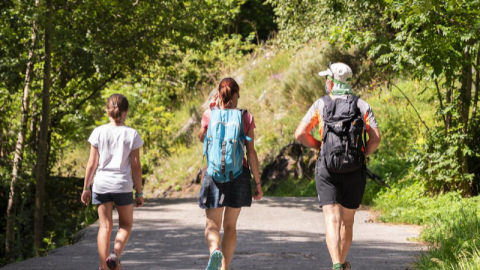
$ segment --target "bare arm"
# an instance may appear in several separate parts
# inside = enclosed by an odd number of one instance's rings
[[[99,157],[98,148],[91,146],[90,151],[89,159],[87,164],[86,169],[84,184],[84,188],[89,188],[91,184],[97,168],[98,164]]]
[[[246,140],[247,157],[247,161],[251,169],[254,176],[255,184],[255,190],[254,199],[259,200],[263,196],[263,192],[261,186],[260,178],[258,161],[258,157],[254,147],[254,130],[252,129],[247,132],[247,136],[251,138],[252,140],[251,142],[247,141]]]
[[[91,192],[89,189],[96,171],[98,164],[99,157],[98,148],[91,146],[90,151],[89,159],[86,168],[84,183],[84,186],[81,198],[82,203],[83,203],[88,206],[88,201],[90,200]]]
[[[295,135],[295,139],[305,146],[311,148],[318,150],[319,149],[321,145],[320,141],[316,140],[310,133],[310,132],[313,128],[314,127],[309,124],[302,121],[301,121],[296,130]]]
[[[140,194],[142,191],[142,175],[140,158],[140,154],[139,147],[138,149],[132,150],[130,154],[131,166],[133,180],[136,192]]]
[[[201,143],[202,142],[204,141],[205,133],[205,128],[203,127],[201,127],[198,133],[198,137]]]
[[[137,205],[135,206],[140,207],[144,204],[144,200],[142,191],[142,175],[140,157],[140,148],[131,151],[130,156],[132,175],[133,180],[136,192],[135,200]],[[142,195],[137,196],[137,194],[142,194]]]
[[[378,147],[381,141],[381,137],[380,132],[378,128],[371,128],[367,130],[368,137],[369,137],[366,144],[366,148],[364,154],[366,156],[368,156],[372,154]]]

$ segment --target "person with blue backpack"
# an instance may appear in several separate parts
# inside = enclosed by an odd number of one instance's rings
[[[205,239],[209,249],[210,257],[206,270],[217,270],[221,266],[222,270],[228,270],[233,255],[236,243],[236,225],[242,207],[250,207],[252,202],[251,172],[253,173],[255,184],[253,199],[260,200],[263,195],[260,179],[257,154],[254,148],[254,131],[255,125],[253,117],[249,112],[236,108],[240,97],[239,86],[233,78],[225,78],[219,83],[217,101],[203,115],[198,136],[200,141],[204,143],[203,154],[207,161],[207,166],[199,197],[199,207],[205,209],[206,219]],[[223,239],[219,236],[222,225],[224,230]],[[245,154],[245,147],[247,159],[244,158]]]
[[[346,259],[352,242],[353,232],[354,216],[361,203],[365,189],[367,172],[365,158],[373,153],[377,148],[381,140],[379,129],[370,105],[355,95],[351,87],[352,71],[350,67],[343,63],[329,64],[327,70],[319,72],[319,76],[326,77],[325,88],[327,95],[315,101],[297,128],[295,138],[303,145],[320,151],[315,168],[315,179],[319,202],[325,217],[325,232],[327,245],[333,264],[332,269],[341,270],[351,270],[351,265]],[[319,125],[320,140],[316,139],[310,132],[316,125]],[[365,138],[368,133],[368,140]]]

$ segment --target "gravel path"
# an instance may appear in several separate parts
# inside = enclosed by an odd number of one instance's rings
[[[242,209],[238,224],[238,235],[237,246],[230,270],[251,269],[299,270],[310,269],[328,270],[332,266],[325,243],[324,226],[324,217],[317,205],[316,198],[268,198],[254,203],[252,207]],[[208,259],[208,251],[203,238],[205,219],[204,211],[198,208],[196,199],[151,199],[143,207],[134,210],[134,229],[121,261],[125,270],[136,269],[204,269]],[[412,263],[419,255],[423,248],[420,244],[408,241],[409,238],[418,236],[418,230],[410,226],[370,223],[370,211],[358,211],[354,231],[354,241],[348,258],[354,270],[368,270],[372,269],[391,270],[396,269],[401,270],[412,269]],[[93,224],[80,233],[84,235],[76,244],[53,250],[47,257],[35,258],[1,268],[7,270],[59,269],[92,270],[98,269],[98,261],[96,243],[96,233],[99,225]],[[115,226],[112,240],[117,229]]]

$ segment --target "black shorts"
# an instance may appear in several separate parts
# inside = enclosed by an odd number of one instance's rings
[[[364,194],[366,183],[366,166],[364,165],[355,171],[347,173],[332,173],[327,170],[321,156],[317,161],[315,169],[315,175],[316,187],[320,206],[332,204],[341,204],[343,207],[351,209],[357,209],[360,205]]]
[[[199,196],[199,204],[200,208],[205,209],[227,207],[237,208],[246,207],[250,207],[252,202],[251,176],[248,168],[244,167],[242,173],[232,181],[221,183],[215,182],[206,172],[205,174]]]
[[[92,195],[92,204],[97,205],[106,203],[111,202],[113,201],[116,206],[125,206],[129,205],[133,203],[133,194],[132,192],[122,193],[108,193],[102,194],[93,192]]]

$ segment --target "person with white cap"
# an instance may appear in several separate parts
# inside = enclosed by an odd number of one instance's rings
[[[306,147],[320,150],[315,169],[315,177],[319,203],[325,216],[326,236],[327,245],[333,264],[332,269],[350,270],[352,266],[346,260],[352,241],[354,216],[361,203],[365,189],[366,181],[366,171],[365,158],[373,153],[377,148],[381,140],[379,129],[370,105],[354,94],[351,84],[352,76],[352,69],[344,63],[329,64],[327,70],[319,72],[319,76],[326,76],[325,90],[327,94],[314,103],[300,123],[295,133],[295,138]],[[316,139],[310,132],[319,124],[320,140]],[[368,140],[365,138],[368,133]]]

